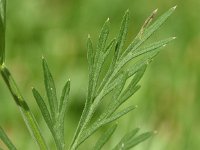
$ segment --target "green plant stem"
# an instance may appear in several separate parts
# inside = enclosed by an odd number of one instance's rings
[[[79,140],[82,134],[82,133],[88,124],[90,120],[92,117],[92,115],[94,111],[94,107],[91,106],[91,107],[86,118],[85,119],[85,120],[82,125],[80,131],[79,131],[77,136],[75,140],[74,141],[74,142],[71,147],[70,150],[76,150],[79,144]]]
[[[30,133],[35,140],[41,150],[46,150],[48,149],[45,142],[43,137],[41,133],[37,123],[27,104],[24,99],[19,90],[16,84],[9,71],[3,63],[0,67],[1,74],[6,84],[9,89],[10,93],[12,94],[13,98],[18,106],[21,113],[25,122],[27,127],[28,127]]]
[[[0,138],[3,142],[8,148],[10,150],[17,150],[13,143],[12,143],[2,128],[0,126]]]
[[[63,127],[62,126],[59,122],[61,121],[58,122],[58,120],[55,125],[54,126],[54,131],[53,129],[52,134],[55,140],[56,145],[58,150],[64,150],[65,145],[64,140],[64,135],[61,134],[65,134],[60,132],[63,132],[59,129],[61,128],[65,128]],[[58,118],[59,121],[60,118]]]
[[[103,89],[102,88],[101,92],[96,98],[90,107],[89,111],[86,118],[85,117],[85,121],[84,121],[80,130],[74,142],[71,147],[71,150],[75,150],[78,146],[78,145],[82,143],[79,142],[80,137],[81,139],[82,133],[90,121],[99,103],[103,96],[103,92],[105,88],[112,79],[114,75],[111,75],[110,79],[109,77],[109,82],[107,82]]]
[[[83,123],[81,128],[75,140],[74,141],[74,142],[71,147],[71,150],[75,150],[80,143],[79,144],[79,140],[80,138],[82,133],[88,124],[94,113],[96,109],[96,108],[98,105],[102,97],[103,92],[105,88],[113,78],[116,74],[116,71],[113,75],[113,72],[112,74],[109,78],[108,81],[104,87],[101,91],[99,95],[96,97],[89,110],[87,117],[86,117],[84,122]]]

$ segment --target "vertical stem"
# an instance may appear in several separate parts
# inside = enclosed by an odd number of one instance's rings
[[[0,71],[3,78],[9,90],[13,97],[13,98],[18,106],[21,113],[25,122],[27,127],[28,127],[30,133],[35,140],[41,150],[46,150],[48,149],[44,140],[43,136],[41,134],[40,130],[36,121],[27,104],[20,92],[16,84],[9,71],[3,63],[0,67]]]
[[[6,0],[0,0],[0,64],[2,65],[5,61],[5,36],[6,24],[5,26],[6,22]]]
[[[74,141],[74,142],[71,147],[70,150],[76,150],[79,144],[79,140],[81,136],[82,133],[88,124],[91,118],[94,111],[92,110],[94,110],[93,107],[89,110],[87,117],[86,116],[84,123],[83,121],[83,125],[82,125],[78,134],[75,140]]]

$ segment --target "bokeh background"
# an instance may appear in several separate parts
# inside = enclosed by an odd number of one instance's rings
[[[6,60],[6,62],[39,123],[49,144],[53,141],[44,122],[33,98],[31,91],[32,86],[36,87],[45,97],[43,82],[43,76],[41,64],[41,56],[44,56],[47,60],[55,80],[59,95],[66,79],[70,78],[72,85],[70,97],[71,99],[71,105],[66,118],[66,143],[69,144],[81,113],[84,103],[86,94],[88,78],[87,78],[86,41],[88,33],[91,34],[93,41],[97,41],[99,32],[104,21],[109,17],[111,24],[111,38],[117,35],[120,24],[124,11],[129,8],[131,16],[127,44],[131,41],[136,34],[146,18],[154,9],[159,8],[159,15],[175,5],[179,5],[176,11],[155,35],[151,39],[156,41],[166,37],[177,36],[176,40],[166,47],[150,65],[147,70],[141,82],[142,88],[131,98],[129,104],[138,104],[139,108],[120,120],[118,129],[109,142],[106,149],[110,146],[112,146],[128,131],[136,127],[140,127],[142,131],[156,130],[159,133],[149,140],[135,148],[137,150],[200,150],[200,74],[200,17],[199,13],[200,7],[200,0],[161,0],[140,0],[135,1],[131,0],[15,0],[8,1],[7,10]],[[28,149],[37,149],[26,128],[18,110],[9,92],[2,79],[0,79],[0,124],[6,131],[19,150]],[[104,129],[98,132],[83,145],[81,149],[88,149],[97,139]],[[0,142],[0,146],[4,145]]]

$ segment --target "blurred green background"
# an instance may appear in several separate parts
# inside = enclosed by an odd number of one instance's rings
[[[177,36],[177,39],[165,48],[158,56],[148,68],[144,77],[141,82],[142,87],[138,93],[129,100],[129,104],[136,104],[140,107],[128,115],[119,120],[119,127],[107,146],[115,144],[126,132],[136,127],[141,127],[141,131],[157,130],[158,134],[144,143],[136,147],[136,150],[200,150],[200,123],[199,119],[200,109],[200,71],[199,67],[200,63],[200,17],[199,13],[200,7],[200,0],[176,0],[172,1],[166,0],[142,0],[138,1],[128,0],[15,0],[13,1],[8,1],[7,10],[6,62],[26,99],[37,119],[43,131],[48,142],[52,143],[52,137],[49,135],[47,127],[42,119],[31,92],[31,87],[33,86],[40,90],[44,97],[43,77],[41,63],[41,56],[44,56],[47,60],[54,77],[59,95],[66,79],[71,78],[72,87],[70,96],[71,100],[71,106],[66,119],[66,135],[67,139],[66,143],[69,144],[81,113],[84,103],[86,94],[88,80],[87,76],[86,41],[88,33],[91,34],[93,41],[97,41],[98,34],[104,21],[109,17],[111,24],[111,38],[117,35],[120,24],[124,11],[129,8],[131,16],[127,44],[131,41],[136,34],[146,18],[154,9],[159,8],[159,15],[175,5],[179,5],[176,11],[165,24],[151,39],[155,41],[166,37]],[[18,110],[11,96],[2,79],[0,81],[0,124],[6,131],[19,150],[28,149],[38,149],[34,142],[30,137]],[[91,143],[95,142],[103,130],[98,132],[83,145],[82,149],[90,148]]]

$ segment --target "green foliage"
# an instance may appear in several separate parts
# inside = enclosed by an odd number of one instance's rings
[[[115,123],[114,125],[107,129],[104,134],[101,135],[101,136],[96,143],[93,149],[94,150],[101,150],[101,149],[104,145],[110,138],[113,134],[117,127],[117,126]]]
[[[40,130],[36,121],[26,102],[18,88],[18,87],[13,78],[11,75],[11,74],[4,64],[2,66],[1,64],[0,71],[2,76],[12,96],[20,111],[27,127],[28,128],[30,133],[41,149],[46,149],[47,147]]]
[[[0,39],[0,64],[2,65],[5,60],[5,31],[6,25],[5,27],[6,21],[6,0],[0,0],[0,36],[1,34]]]
[[[56,144],[58,150],[59,149],[65,149],[64,130],[64,120],[65,114],[68,104],[69,95],[70,87],[70,81],[68,80],[63,89],[61,97],[59,103],[58,103],[57,99],[56,90],[53,79],[47,64],[44,58],[42,60],[44,75],[44,82],[49,104],[50,110],[50,114],[49,111],[45,102],[37,90],[33,88],[32,91],[38,105],[45,121],[51,132]]]
[[[0,138],[10,150],[16,150],[16,148],[9,138],[8,137],[1,127],[0,128]]]
[[[84,109],[69,149],[74,150],[78,148],[79,146],[99,129],[104,126],[113,122],[136,108],[136,106],[130,106],[124,109],[118,111],[119,107],[131,97],[140,87],[138,83],[142,77],[148,65],[159,52],[161,48],[165,46],[174,39],[174,37],[158,41],[145,46],[143,44],[167,19],[172,14],[175,9],[175,6],[165,13],[152,24],[150,24],[157,11],[156,9],[147,19],[136,37],[125,50],[124,46],[128,29],[129,15],[129,11],[126,11],[122,21],[118,36],[109,42],[108,43],[109,30],[110,32],[109,18],[103,26],[99,36],[98,42],[95,49],[90,36],[89,35],[87,45],[88,51],[87,56],[89,67],[89,76],[88,91]],[[38,91],[34,87],[32,90],[34,98],[35,98],[42,115],[53,137],[58,150],[66,150],[64,134],[64,119],[69,103],[70,81],[69,79],[63,88],[60,99],[58,99],[56,92],[56,87],[52,75],[45,59],[43,57],[42,62],[44,77],[44,84],[48,102],[47,104]],[[5,41],[5,1],[1,0],[1,34],[1,51],[0,56],[1,60],[1,74],[13,97],[20,109],[25,122],[31,134],[41,149],[47,149],[45,142],[36,121],[29,108],[26,102],[22,96],[9,71],[4,64],[4,57],[5,53],[4,49]],[[147,132],[135,137],[135,136],[139,129],[135,129],[124,136],[114,149],[129,149],[144,141],[153,135],[153,132]],[[115,131],[117,126],[113,125],[101,136],[94,147],[94,149],[101,149]],[[108,94],[111,94],[112,96],[107,107],[96,119],[92,120],[96,111],[101,105]],[[0,133],[3,142],[9,147],[13,146],[3,131],[2,129]],[[107,59],[112,59],[108,70],[105,70],[104,65]],[[126,88],[125,84],[130,77],[131,81]],[[133,64],[132,60],[136,60]]]
[[[125,41],[127,32],[129,16],[129,11],[126,12],[123,18],[121,25],[120,31],[114,47],[114,54],[110,66],[102,80],[99,78],[101,73],[103,72],[103,64],[106,59],[110,59],[110,50],[108,51],[112,44],[106,44],[107,42],[109,31],[109,18],[105,23],[102,28],[97,45],[96,49],[95,51],[89,35],[88,40],[88,50],[89,72],[89,80],[88,93],[85,107],[78,126],[70,149],[75,149],[83,142],[89,137],[97,130],[101,127],[119,118],[134,109],[134,107],[129,107],[125,109],[118,113],[114,113],[121,105],[139,89],[138,83],[145,71],[147,65],[157,54],[160,50],[159,48],[163,47],[174,39],[174,37],[163,40],[141,47],[142,44],[162,25],[173,12],[176,7],[173,7],[159,18],[151,25],[150,24],[152,17],[156,14],[157,10],[153,12],[149,18],[148,17],[140,31],[136,37],[127,49],[123,50],[123,46]],[[114,92],[113,97],[105,111],[92,123],[91,120],[96,110],[101,104],[107,94],[112,93],[110,92]],[[126,64],[130,63],[130,61],[137,58],[137,62],[129,68],[125,67]],[[125,84],[128,78],[133,77],[131,82],[128,87],[124,89]],[[147,138],[139,138],[142,140],[140,142],[145,140]],[[112,39],[111,43],[114,41]]]
[[[126,150],[130,149],[135,146],[144,141],[150,137],[155,133],[153,132],[148,132],[141,134],[137,136],[136,137],[137,132],[138,134],[139,128],[137,128],[133,130],[125,135],[115,147],[113,150]]]

